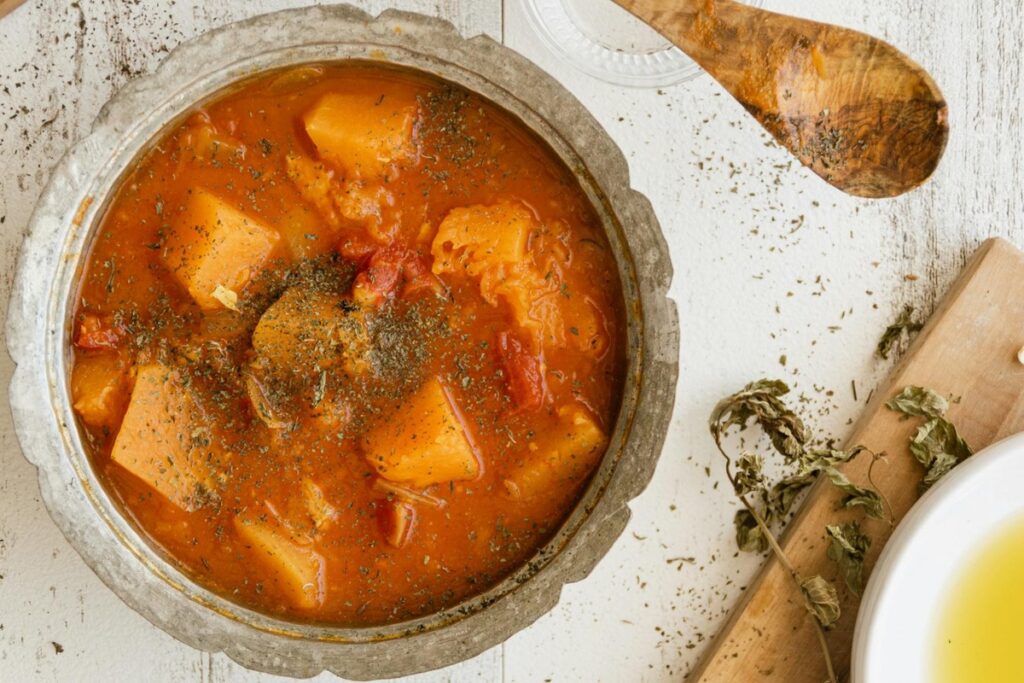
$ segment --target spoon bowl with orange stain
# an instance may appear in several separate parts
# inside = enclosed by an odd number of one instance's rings
[[[948,110],[941,91],[926,71],[890,44],[854,30],[766,11],[730,0],[614,0],[618,4],[656,29],[696,61],[748,110],[776,140],[827,182],[850,195],[873,198],[895,197],[921,185],[933,174],[944,152],[949,133]]]

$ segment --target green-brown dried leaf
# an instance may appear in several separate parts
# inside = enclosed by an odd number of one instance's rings
[[[864,446],[858,446],[846,451],[833,448],[809,450],[801,460],[799,472],[803,473],[818,472],[827,467],[835,467],[848,463],[867,450]]]
[[[921,484],[922,490],[926,490],[964,460],[973,454],[973,450],[958,433],[954,425],[943,418],[933,418],[920,426],[911,440],[909,448],[911,452],[921,465],[925,467],[926,472]]]
[[[844,494],[840,502],[842,508],[864,507],[866,515],[876,519],[885,519],[885,513],[883,500],[880,494],[873,489],[860,486],[852,483],[846,475],[833,467],[826,467],[823,471],[829,478],[834,487]]]
[[[744,453],[736,462],[735,487],[737,495],[742,496],[752,493],[763,495],[767,485],[763,471],[763,461],[761,457],[752,453]]]
[[[818,575],[800,581],[800,588],[807,602],[809,610],[824,629],[828,630],[832,628],[841,616],[841,611],[837,591],[834,585]]]
[[[789,392],[789,387],[783,381],[763,379],[749,384],[741,391],[721,401],[713,410],[710,421],[710,428],[717,441],[732,425],[744,430],[753,419],[769,437],[775,449],[789,460],[799,459],[804,453],[804,447],[811,435],[801,419],[779,399]]]
[[[945,398],[930,389],[916,386],[906,386],[902,392],[885,404],[889,409],[900,413],[906,418],[913,417],[940,418],[944,416],[949,408],[949,401]]]
[[[770,519],[782,521],[789,515],[796,500],[802,492],[814,482],[816,474],[795,474],[784,478],[772,486],[765,498],[766,506]]]
[[[858,596],[863,592],[864,580],[863,576],[865,555],[871,544],[870,538],[863,533],[858,522],[852,521],[840,526],[832,525],[826,526],[826,533],[830,541],[827,553],[828,558],[835,562],[847,586],[852,593]]]
[[[755,518],[746,508],[738,510],[734,518],[737,545],[740,550],[746,552],[755,552],[760,553],[766,551],[770,546]]]
[[[904,331],[909,337],[923,328],[923,323],[913,321],[914,307],[907,305],[901,314],[894,323],[888,326],[881,338],[876,349],[877,355],[884,359],[888,359],[890,353],[893,348],[902,338]]]

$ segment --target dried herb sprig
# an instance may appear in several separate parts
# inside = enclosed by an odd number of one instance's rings
[[[826,534],[830,542],[827,555],[838,567],[849,590],[857,596],[861,595],[864,585],[863,573],[865,556],[871,544],[871,539],[861,531],[859,522],[855,520],[841,525],[827,525]]]
[[[881,337],[876,350],[878,356],[887,360],[892,349],[903,337],[904,332],[908,334],[908,338],[923,328],[924,324],[913,320],[914,310],[913,306],[907,305],[895,322],[889,325]]]
[[[909,448],[913,456],[926,470],[920,486],[922,492],[929,488],[961,462],[973,454],[973,450],[959,434],[956,428],[945,416],[949,408],[949,401],[931,389],[909,385],[885,404],[889,409],[899,413],[906,419],[917,417],[925,419],[911,438]]]
[[[812,433],[798,415],[787,407],[782,398],[790,391],[786,383],[776,380],[759,380],[720,402],[713,411],[710,420],[710,431],[726,465],[726,473],[742,506],[734,518],[737,544],[742,550],[760,552],[771,550],[797,586],[813,619],[831,681],[836,679],[824,632],[835,624],[841,616],[838,594],[834,584],[820,576],[804,577],[793,566],[777,541],[773,528],[785,521],[799,495],[822,474],[843,494],[840,508],[862,508],[869,517],[893,520],[887,500],[874,488],[869,468],[869,488],[855,484],[838,468],[868,450],[860,446],[847,450],[811,447]],[[730,428],[744,429],[752,422],[756,423],[769,438],[775,450],[791,465],[795,465],[794,471],[774,484],[767,482],[762,456],[744,451],[735,461],[724,448],[723,441]],[[837,564],[851,591],[858,593],[862,588],[864,555],[871,542],[860,531],[859,524],[845,525],[826,529],[831,540],[828,554]],[[872,468],[881,456],[873,454]]]

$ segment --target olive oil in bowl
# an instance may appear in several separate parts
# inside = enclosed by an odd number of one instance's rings
[[[938,683],[1017,683],[1024,681],[1024,518],[1011,524],[986,541],[956,578],[948,591],[947,602],[940,612],[936,640],[934,680]]]

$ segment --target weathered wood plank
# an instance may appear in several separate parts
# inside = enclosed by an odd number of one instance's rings
[[[505,0],[507,42],[549,70],[583,100],[619,142],[632,166],[634,185],[650,196],[672,246],[684,346],[675,420],[655,481],[634,506],[632,526],[588,580],[568,588],[557,611],[507,643],[505,669],[472,670],[480,680],[677,680],[693,663],[755,572],[761,558],[736,555],[729,523],[734,507],[706,432],[705,420],[716,399],[759,375],[780,375],[796,387],[821,432],[845,437],[872,387],[891,369],[870,356],[879,333],[906,302],[930,312],[981,240],[998,234],[1024,246],[1024,6],[1003,0],[893,0],[887,3],[851,3],[845,0],[764,0],[767,7],[864,29],[891,41],[931,70],[951,104],[952,142],[934,183],[900,200],[873,204],[842,197],[791,164],[783,152],[767,146],[754,123],[707,79],[655,91],[628,90],[603,84],[570,68],[537,41],[519,0]],[[308,4],[302,0],[255,0],[227,3],[97,0],[34,0],[0,21],[0,304],[6,306],[16,249],[25,223],[52,164],[89,123],[110,93],[134,72],[154,67],[168,48],[210,26],[271,9]],[[33,472],[18,453],[7,410],[0,411],[0,660],[5,674],[17,680],[109,680],[116,677],[161,680],[255,680],[221,658],[206,658],[164,636],[115,600],[71,551],[40,507]],[[502,9],[498,0],[376,0],[360,4],[373,10],[400,5],[454,18],[462,30],[502,36]],[[10,379],[9,360],[0,359],[0,387]],[[439,679],[462,680],[463,669],[440,674]],[[51,639],[66,649],[57,655]]]

